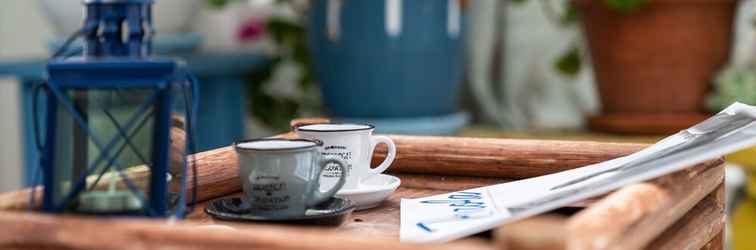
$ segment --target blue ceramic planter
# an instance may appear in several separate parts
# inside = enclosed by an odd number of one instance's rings
[[[375,1],[313,0],[311,9],[308,38],[317,77],[321,86],[325,106],[332,117],[405,117],[446,115],[458,111],[458,95],[463,75],[463,38],[461,29],[464,25],[456,0],[397,0]],[[395,24],[387,26],[387,20]]]

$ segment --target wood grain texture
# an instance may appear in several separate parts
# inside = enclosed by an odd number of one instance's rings
[[[338,228],[322,229],[337,231],[350,235],[361,236],[369,235],[375,239],[394,240],[398,238],[400,203],[400,198],[416,198],[448,192],[447,188],[471,188],[477,186],[467,177],[443,177],[447,184],[431,184],[430,182],[441,180],[442,176],[402,175],[403,184],[387,201],[377,208],[356,212],[347,223]],[[557,249],[567,244],[566,237],[575,233],[567,231],[567,218],[541,220],[543,216],[536,217],[504,226],[494,233],[497,247],[509,249],[531,249],[550,248]],[[722,178],[711,178],[713,173],[722,169],[715,164],[721,164],[719,160],[711,161],[712,165],[698,165],[695,171],[683,171],[660,178],[660,180],[671,179],[667,181],[655,181],[628,186],[614,193],[620,193],[620,197],[628,200],[613,198],[616,201],[648,203],[661,202],[646,206],[668,205],[675,209],[674,204],[665,203],[660,199],[639,200],[647,197],[644,192],[635,192],[631,191],[651,185],[658,187],[657,192],[664,194],[679,186],[688,189],[702,179],[718,180],[721,187]],[[689,244],[693,246],[701,246],[711,235],[709,230],[688,231],[694,223],[699,229],[708,226],[716,230],[717,225],[706,222],[696,223],[694,218],[708,217],[698,211],[714,211],[723,205],[723,201],[711,200],[720,196],[711,196],[701,201],[682,218],[659,237],[651,235],[657,239],[649,245],[651,250],[656,246],[674,246],[676,241],[696,237],[703,239],[701,243]],[[608,221],[592,221],[603,230],[615,230],[631,233],[646,233],[649,228],[659,227],[657,235],[667,227],[663,225],[647,225],[637,229],[633,223],[615,224],[613,220]],[[190,216],[189,220],[210,224],[228,225],[227,222],[214,220],[202,212],[203,204]],[[626,210],[610,211],[605,217],[617,218],[625,216]],[[650,213],[664,213],[658,210],[649,212],[641,210],[637,211],[647,216],[633,219],[642,223],[644,218],[654,217]],[[486,182],[499,182],[497,178],[487,178]],[[626,189],[633,195],[621,195]],[[712,202],[720,204],[712,206]],[[629,237],[627,234],[620,237]]]
[[[0,193],[0,210],[21,210],[28,209],[30,202],[31,188],[22,190],[10,192]],[[41,202],[43,189],[41,187],[37,187],[35,199],[38,203]]]
[[[567,217],[556,215],[540,215],[528,219],[501,226],[494,231],[494,238],[497,249],[504,250],[560,250],[565,248],[566,240],[566,225]]]
[[[400,203],[402,198],[416,198],[439,194],[448,192],[444,190],[423,189],[400,187],[385,201],[377,207],[365,210],[354,212],[349,220],[339,227],[324,227],[319,229],[323,231],[334,231],[341,232],[344,237],[358,236],[368,236],[375,239],[382,239],[388,241],[395,241],[399,238],[400,218]],[[230,222],[214,219],[204,212],[204,208],[207,206],[208,202],[203,202],[186,218],[193,222],[210,225],[222,225],[234,227],[237,223]],[[241,196],[241,193],[237,193],[230,196]],[[253,223],[251,224],[265,225],[261,223]]]
[[[394,242],[398,236],[399,218],[399,199],[404,198],[415,198],[447,192],[446,190],[420,189],[402,187],[385,203],[379,208],[357,212],[352,217],[350,222],[338,228],[318,228],[318,232],[325,233],[332,231],[338,232],[340,238],[361,238],[366,237],[375,242]],[[267,247],[279,249],[295,249],[299,248],[308,249],[302,246],[301,242],[289,243],[295,246],[284,245],[266,246],[246,244],[246,242],[222,243],[217,242],[212,245],[206,242],[225,241],[227,238],[218,238],[195,234],[191,234],[193,246],[186,246],[181,243],[159,241],[155,238],[141,239],[137,243],[149,249],[171,248],[175,247],[188,249],[214,247],[234,249],[247,247],[254,250],[256,246],[262,249]],[[271,230],[265,225],[253,225],[249,228],[250,224],[240,224],[214,221],[202,212],[202,205],[189,218],[195,228],[219,230],[230,227],[236,230],[254,232],[261,230],[267,232]],[[545,233],[560,231],[547,229],[537,230],[538,234],[533,234],[532,225],[524,228],[529,234],[514,235],[508,240],[517,247],[508,249],[519,249],[535,239],[539,239],[535,246],[549,246],[543,244],[553,243],[553,237],[560,238],[559,234],[549,234]],[[87,245],[83,246],[78,245],[74,246],[60,244],[74,244],[55,241],[51,242],[43,242],[47,249],[55,249],[65,246],[74,249],[98,249]],[[68,227],[62,227],[55,229],[60,233],[64,233],[77,238],[80,225]],[[27,244],[38,241],[27,239],[23,240],[13,239],[11,246],[26,249]],[[116,233],[129,235],[124,238],[132,237],[136,234],[155,233],[151,231],[146,232],[141,230],[131,231],[118,231]],[[17,233],[16,229],[4,226],[11,224],[4,224],[0,213],[0,227],[9,228],[13,235],[24,235],[23,231]],[[229,227],[217,228],[201,228],[200,225],[219,224]],[[22,217],[17,216],[15,222],[27,224]],[[613,223],[605,223],[603,228],[616,228]],[[312,248],[331,249],[331,246],[319,245]],[[180,240],[185,239],[171,234],[169,239]],[[107,224],[110,226],[122,228],[122,224]],[[287,231],[288,234],[299,233],[299,230]],[[557,228],[564,228],[566,224],[562,222]],[[2,238],[0,236],[0,247],[4,247]],[[162,231],[155,234],[162,235],[167,233]],[[389,244],[397,249],[406,249]],[[273,226],[273,230],[277,230],[278,226]],[[103,249],[108,249],[109,245],[105,245]],[[706,237],[698,235],[692,237]],[[540,225],[546,227],[547,223]],[[52,219],[55,223],[60,222]],[[22,244],[17,242],[27,242]]]
[[[567,221],[568,240],[567,249],[639,249],[646,246],[667,228],[683,216],[701,200],[723,182],[724,174],[723,161],[719,159],[709,161],[698,165],[648,182],[628,186],[615,192],[572,217]]]
[[[408,136],[391,135],[389,137],[395,142],[397,150],[397,156],[389,171],[396,173],[432,174],[441,175],[512,178],[517,179],[544,175],[587,165],[627,155],[643,148],[644,144],[606,143],[579,141],[500,139],[495,139],[452,137]],[[373,164],[377,165],[385,156],[385,147],[379,146],[373,158]]]
[[[500,178],[522,178],[543,175],[607,160],[632,153],[642,148],[642,144],[603,143],[593,142],[522,140],[407,136],[390,136],[397,144],[397,157],[388,171],[394,173],[409,173],[431,175],[464,176]],[[198,185],[203,188],[198,189],[198,200],[201,201],[237,192],[241,189],[238,174],[237,158],[233,148],[228,146],[190,156],[189,161],[196,161],[198,169]],[[0,208],[25,208],[28,199],[0,200]],[[380,147],[373,158],[382,161],[382,152]],[[11,196],[21,198],[29,195],[28,190]],[[182,145],[180,137],[172,138],[175,145]],[[194,176],[190,170],[188,177],[189,181]],[[193,186],[189,184],[190,192]]]
[[[374,249],[399,250],[436,249],[467,249],[474,250],[491,249],[487,244],[477,241],[470,241],[448,244],[407,244],[396,241],[377,241],[368,235],[363,237],[357,236],[345,237],[341,232],[299,227],[262,225],[238,224],[233,227],[211,227],[190,222],[173,222],[161,220],[131,219],[101,219],[61,216],[53,216],[34,213],[8,212],[0,212],[0,227],[5,231],[0,236],[0,249],[66,249],[89,250],[130,249],[303,249]]]
[[[470,184],[464,176],[483,177],[491,177],[483,179],[484,184],[493,184],[508,178],[526,177],[552,173],[614,158],[634,152],[642,148],[643,144],[629,144],[586,142],[522,140],[432,137],[401,136],[390,136],[397,145],[397,157],[388,171],[394,173],[411,173],[427,175],[444,175],[459,179],[450,185],[442,183],[436,185],[447,185],[447,190],[464,186],[465,179]],[[198,168],[198,183],[201,188],[198,193],[198,200],[202,201],[238,192],[241,188],[238,178],[237,156],[231,146],[200,153],[195,155]],[[422,156],[423,152],[436,152],[431,157]],[[374,159],[382,157],[378,151]],[[286,134],[281,137],[290,137],[292,134]]]
[[[453,137],[408,136],[388,135],[397,145],[397,157],[388,171],[394,173],[429,175],[442,175],[454,178],[465,176],[472,177],[492,177],[488,179],[480,179],[488,184],[494,184],[499,180],[517,178],[524,178],[543,175],[583,166],[630,154],[647,146],[643,144],[604,143],[594,142],[543,140],[489,139]],[[225,195],[241,190],[240,183],[236,178],[238,174],[237,157],[231,146],[197,154],[198,178],[201,189],[198,196],[200,201]],[[385,156],[385,147],[378,146],[373,158],[374,165],[380,164]],[[293,120],[291,125],[328,122],[323,118]],[[285,138],[293,138],[297,136],[291,132],[277,136]],[[448,186],[448,190],[462,186]],[[465,182],[460,178],[455,185]]]
[[[241,190],[241,184],[238,175],[237,155],[231,146],[221,148],[196,154],[191,157],[190,161],[196,162],[198,170],[197,176],[198,186],[200,187],[197,191],[198,201],[203,201],[214,198],[219,197],[237,192]],[[189,194],[195,186],[189,185]],[[193,177],[191,171],[189,175],[189,181]]]
[[[397,150],[397,156],[389,171],[396,173],[407,173],[483,177],[494,177],[520,179],[538,176],[575,168],[611,159],[630,154],[648,145],[642,144],[616,143],[606,143],[582,141],[539,140],[447,137],[387,135],[395,142]],[[296,119],[289,124],[293,127],[303,124],[326,123],[330,121],[327,117]],[[371,164],[375,167],[385,159],[386,149],[385,145],[378,145]],[[287,133],[284,137],[294,137],[294,133]]]
[[[724,185],[720,183],[719,187],[699,202],[681,218],[644,248],[649,250],[680,249],[723,249],[722,235],[724,226]],[[556,215],[547,214],[537,216],[513,223],[501,226],[495,230],[494,235],[496,247],[501,250],[508,249],[565,249],[567,242],[566,236],[568,233],[566,227],[567,217]]]
[[[721,250],[725,249],[725,230],[722,230],[712,239],[705,245],[700,249],[703,250]]]
[[[514,179],[491,177],[452,176],[436,175],[408,174],[400,174],[395,174],[396,177],[400,178],[402,187],[412,188],[427,189],[444,190],[449,192],[475,188],[509,182]]]
[[[378,208],[355,212],[348,223],[338,228],[300,228],[275,225],[239,224],[214,221],[202,212],[203,202],[189,217],[189,221],[172,224],[161,221],[131,220],[107,220],[67,217],[55,217],[30,213],[0,212],[0,228],[7,229],[8,235],[0,234],[0,248],[22,247],[26,249],[115,249],[127,245],[142,249],[334,249],[423,249],[429,245],[406,245],[396,242],[399,231],[399,202],[401,198],[413,198],[505,182],[512,179],[542,175],[582,166],[629,154],[640,149],[645,145],[586,142],[518,140],[406,136],[390,136],[397,144],[398,156],[390,170],[402,179],[402,187]],[[561,227],[568,231],[566,245],[571,246],[595,246],[596,241],[644,247],[684,214],[722,181],[721,160],[713,160],[690,169],[666,176],[650,182],[627,186],[601,200],[563,223]],[[198,168],[198,199],[203,201],[240,192],[236,154],[230,146],[194,155]],[[0,210],[23,209],[27,205],[29,190],[0,194]],[[489,247],[478,242],[466,242],[458,249],[479,249]],[[109,239],[104,243],[77,240],[88,237],[95,239]],[[381,161],[385,151],[379,149],[373,161]],[[205,227],[210,224],[222,224],[226,228]],[[432,245],[433,249],[447,249],[445,245]],[[678,235],[689,231],[678,228]],[[689,232],[701,236],[704,231]],[[569,245],[575,242],[588,245]],[[294,241],[291,235],[297,235]]]
[[[372,240],[381,241],[391,241],[398,238],[399,218],[399,202],[401,198],[415,198],[447,192],[449,190],[437,189],[423,189],[411,187],[401,187],[389,200],[377,208],[354,213],[348,223],[338,228],[320,228],[320,232],[335,231],[341,233],[342,237],[348,234],[358,237],[369,236]],[[506,240],[507,249],[542,249],[546,247],[558,246],[565,244],[564,239],[565,234],[558,233],[566,229],[566,218],[559,220],[550,220],[551,228],[547,222],[542,220],[535,222],[529,220],[505,226],[505,228],[511,229]],[[706,234],[693,230],[689,236],[686,230],[682,229],[678,226],[672,226],[649,246],[655,246],[655,244],[674,246],[675,239],[684,240],[689,240],[694,237],[707,238]],[[201,204],[187,220],[200,225],[218,224],[240,230],[258,230],[254,228],[245,228],[251,224],[242,224],[225,222],[213,220],[203,212],[204,204]],[[687,220],[695,221],[701,214],[689,214],[699,208],[707,208],[702,211],[711,211],[711,204],[700,205],[708,200],[704,199],[693,209],[674,225],[682,223],[686,225],[710,225],[705,223],[683,223]],[[448,184],[452,185],[470,185],[467,177],[453,177],[446,180],[465,180],[460,184]],[[617,226],[611,221],[603,225],[606,229],[611,229]],[[139,243],[154,247],[156,243],[151,240],[145,243]],[[647,185],[643,183],[629,186],[622,189],[633,189],[638,185]],[[55,248],[60,247],[60,242],[45,246]],[[165,247],[185,247],[168,243]],[[233,245],[217,245],[218,247],[236,247]],[[429,178],[422,177],[417,183],[421,183]],[[715,202],[720,208],[723,204],[721,200]],[[25,250],[26,244],[12,245],[16,247],[22,246]],[[533,231],[533,227],[543,227],[543,229]],[[215,247],[216,245],[206,245],[198,244],[204,247]],[[404,179],[412,179],[414,175],[408,175]],[[497,241],[497,246],[501,247],[503,243]],[[143,231],[123,232],[129,234]],[[206,240],[219,240],[215,238],[206,238]],[[671,239],[661,240],[662,236]],[[4,225],[0,217],[0,226]],[[90,249],[76,247],[72,249]],[[66,233],[76,233],[70,230]],[[256,226],[268,226],[266,225],[258,225],[252,224]],[[64,227],[58,230],[65,231]],[[700,174],[707,172],[694,172]],[[540,216],[533,219],[539,220]],[[721,199],[721,195],[716,197]]]
[[[290,121],[290,127],[291,127],[293,131],[295,127],[300,125],[317,124],[328,123],[332,121],[328,118],[322,117],[316,117],[314,118],[301,118]]]
[[[725,213],[724,209],[725,199],[725,194],[724,183],[721,183],[714,191],[709,194],[682,217],[654,240],[646,249],[653,250],[698,249],[704,248],[711,240],[713,240],[723,231],[725,223]]]
[[[242,189],[238,177],[238,168],[236,164],[236,154],[229,147],[213,150],[199,153],[190,158],[190,162],[196,159],[198,170],[198,174],[197,185],[202,188],[197,189],[197,200],[202,201],[218,197],[237,192]],[[0,193],[0,210],[19,210],[28,209],[31,188],[13,192]],[[145,176],[147,176],[147,168],[130,168],[127,174],[136,183],[144,185]],[[42,187],[38,187],[36,194],[36,201],[41,202],[42,194]],[[194,187],[193,183],[189,180],[187,194],[191,194]],[[108,183],[106,180],[110,177],[104,177],[98,186],[105,187]],[[192,179],[194,174],[190,170],[188,173],[188,180]]]
[[[517,179],[543,175],[583,166],[627,155],[643,148],[645,144],[602,143],[596,142],[541,140],[492,139],[418,136],[402,136],[390,135],[397,145],[397,156],[389,170],[393,174],[439,175],[457,179],[457,185],[464,181],[464,177],[487,177],[480,180],[488,184],[493,184],[510,179]],[[200,194],[200,200],[221,196],[240,190],[237,174],[237,159],[232,147],[225,147],[197,154],[200,185],[204,188]],[[386,150],[379,147],[372,160],[375,164],[382,162]],[[294,134],[284,134],[279,137],[291,138]],[[450,186],[445,189],[451,190],[462,186]]]
[[[443,190],[449,192],[464,190],[505,183],[513,180],[513,179],[490,177],[449,176],[439,175],[406,174],[405,174],[394,174],[401,179],[401,187],[424,189]],[[568,207],[586,207],[603,197],[604,196],[600,196],[576,202],[567,206]]]

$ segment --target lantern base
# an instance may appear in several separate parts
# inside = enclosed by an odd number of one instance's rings
[[[82,194],[79,201],[78,211],[84,213],[109,214],[131,213],[128,211],[142,211],[144,204],[129,191],[92,191],[87,193]]]

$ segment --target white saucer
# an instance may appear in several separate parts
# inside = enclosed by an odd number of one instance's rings
[[[375,207],[379,205],[393,193],[399,186],[401,182],[399,178],[385,174],[379,174],[363,181],[358,188],[352,189],[343,189],[337,192],[336,196],[342,198],[348,199],[356,206],[356,210],[362,210]]]

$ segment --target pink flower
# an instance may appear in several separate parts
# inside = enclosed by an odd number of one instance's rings
[[[256,39],[260,38],[264,34],[265,30],[265,22],[262,20],[252,17],[254,18],[249,18],[246,22],[242,23],[237,33],[237,40],[245,42],[258,40]]]

